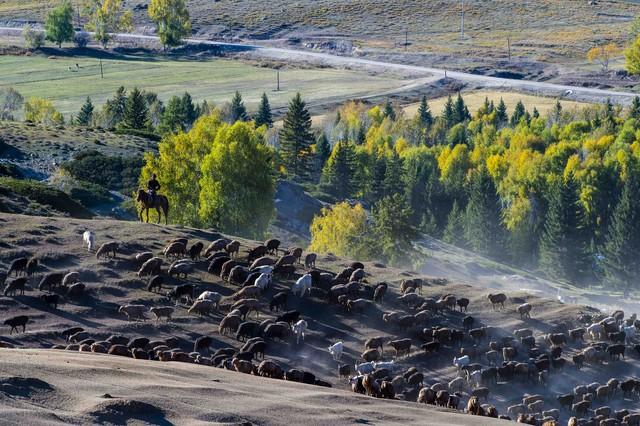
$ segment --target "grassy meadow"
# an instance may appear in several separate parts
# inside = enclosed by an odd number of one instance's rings
[[[185,60],[157,59],[142,57],[102,60],[105,78],[101,78],[99,59],[91,57],[77,57],[13,56],[0,56],[0,90],[11,86],[26,97],[41,97],[49,99],[64,115],[75,114],[88,95],[98,106],[112,96],[119,86],[134,87],[158,93],[163,101],[174,95],[180,95],[187,90],[197,102],[206,99],[217,104],[229,101],[236,90],[240,91],[249,110],[256,108],[262,92],[267,92],[273,109],[285,106],[295,93],[300,91],[307,102],[312,104],[375,93],[402,86],[403,82],[401,78],[388,75],[374,76],[363,72],[335,69],[311,69],[293,68],[280,70],[280,91],[276,91],[276,70],[243,62],[223,59]]]

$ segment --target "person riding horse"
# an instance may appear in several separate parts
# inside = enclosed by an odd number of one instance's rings
[[[155,203],[156,193],[156,192],[160,190],[160,185],[157,179],[157,177],[155,173],[151,176],[153,177],[148,181],[147,186],[148,192],[151,200],[151,204]]]

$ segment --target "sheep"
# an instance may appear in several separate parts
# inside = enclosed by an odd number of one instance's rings
[[[300,259],[301,259],[303,251],[303,249],[299,247],[296,247],[289,250],[288,255],[290,255],[294,257],[298,263],[301,263]]]
[[[171,290],[167,294],[167,298],[175,300],[176,304],[184,298],[188,301],[191,301],[193,298],[193,293],[195,289],[194,284],[184,284],[178,286]]]
[[[170,321],[175,308],[171,307],[153,307],[148,310],[152,314],[156,317],[156,321],[160,321],[161,317],[166,317],[167,321]]]
[[[401,356],[399,355],[404,354],[409,355],[411,351],[411,339],[405,338],[407,339],[402,339],[391,341],[387,344],[393,347],[396,353],[396,357]]]
[[[305,257],[305,259],[304,264],[306,268],[315,268],[315,264],[317,257],[318,256],[314,253],[308,253]]]
[[[347,308],[348,308],[350,312],[364,312],[366,308],[370,306],[372,302],[366,299],[357,299],[355,300],[348,300],[347,303]]]
[[[252,272],[263,273],[271,275],[273,274],[274,268],[272,265],[267,265],[255,266],[255,261],[250,268],[249,270]]]
[[[79,298],[83,296],[85,291],[86,285],[82,283],[75,283],[68,287],[67,291],[66,292],[66,297],[71,299],[75,299]]]
[[[373,362],[364,362],[366,363],[356,364],[355,367],[355,371],[359,374],[361,375],[370,374],[375,370],[375,363]]]
[[[175,273],[179,278],[181,274],[186,279],[189,273],[193,272],[194,266],[193,262],[184,261],[179,262],[174,262],[168,270],[168,274],[171,278]]]
[[[259,296],[261,292],[260,288],[256,286],[248,286],[250,287],[245,287],[241,289],[229,297],[233,300],[237,301],[238,300],[255,298]]]
[[[344,347],[343,342],[340,341],[328,347],[328,350],[332,356],[334,360],[339,362],[341,359]]]
[[[514,416],[515,416],[526,413],[527,407],[524,406],[526,405],[521,404],[518,404],[507,407],[507,414]]]
[[[304,341],[305,337],[305,332],[308,326],[307,322],[304,320],[300,320],[292,326],[292,330],[296,336],[296,344],[300,344],[300,338]]]
[[[291,288],[292,293],[297,296],[301,298],[303,297],[305,293],[310,292],[311,287],[312,283],[312,276],[309,274],[305,274],[297,280],[295,284]]]
[[[138,276],[141,277],[146,276],[159,275],[161,271],[161,267],[163,260],[158,257],[154,257],[144,262],[138,272]]]
[[[186,244],[181,241],[175,241],[168,244],[163,251],[164,258],[174,257],[178,258],[186,255]]]
[[[159,275],[154,275],[148,280],[147,287],[146,286],[147,291],[152,292],[157,289],[158,293],[162,290],[162,284],[164,283],[164,279],[163,276]]]
[[[281,243],[279,240],[275,239],[270,239],[264,242],[269,254],[277,254],[278,249]]]
[[[241,317],[237,315],[226,315],[221,321],[219,325],[219,334],[224,335],[228,329],[228,331],[235,332],[241,323],[242,321]]]
[[[129,349],[138,348],[143,349],[149,345],[150,341],[151,340],[145,337],[139,337],[131,340],[127,345]]]
[[[145,252],[139,253],[135,255],[135,259],[136,263],[140,265],[144,263],[155,256],[154,255],[153,253],[149,251],[150,252]]]
[[[222,300],[223,296],[219,293],[210,291],[204,291],[198,296],[196,300],[206,300],[210,301],[215,304],[214,305],[217,310],[219,306],[219,302]]]
[[[40,296],[40,298],[45,304],[49,306],[53,306],[54,309],[57,309],[58,304],[60,300],[60,296],[57,294],[44,294]]]
[[[6,272],[7,271],[0,270],[0,287],[4,286],[7,278],[8,276]]]
[[[131,355],[130,351],[128,347],[123,345],[114,345],[109,348],[109,349],[107,353],[110,355],[122,356],[127,357],[131,357]]]
[[[4,321],[4,325],[10,326],[10,336],[13,332],[15,329],[18,334],[18,327],[23,327],[23,333],[26,332],[26,325],[29,321],[29,317],[25,315],[18,315],[20,316],[15,316],[8,319]]]
[[[188,314],[195,313],[199,315],[209,315],[212,311],[214,309],[215,303],[209,300],[195,300],[192,305],[188,310]]]
[[[379,360],[381,356],[380,352],[376,349],[369,349],[364,351],[361,355],[361,357],[364,361],[368,362],[373,361],[377,361]]]
[[[261,273],[256,280],[254,284],[259,289],[264,292],[265,291],[269,288],[271,284],[272,276],[271,274]]]
[[[504,303],[507,299],[506,295],[503,293],[498,293],[496,294],[491,294],[487,295],[487,299],[491,301],[492,309],[494,309],[495,311],[496,305],[500,305],[502,309],[503,307],[504,309]]]
[[[423,302],[423,298],[417,294],[413,293],[409,293],[402,296],[398,297],[398,301],[410,307],[414,307],[419,305]]]
[[[233,257],[237,257],[240,247],[240,242],[236,240],[233,240],[225,246],[224,250],[233,258]]]
[[[288,341],[291,335],[291,331],[290,326],[286,323],[282,322],[278,322],[274,324],[269,324],[266,328],[264,333],[264,337],[270,339],[275,340],[276,338],[282,341]]]
[[[199,260],[201,257],[201,253],[204,247],[204,245],[202,242],[198,241],[191,246],[188,251],[189,252],[189,256],[193,262],[194,261]]]
[[[7,283],[3,293],[5,297],[11,295],[16,295],[16,293],[20,292],[20,295],[24,295],[26,283],[27,283],[27,277],[19,277],[14,279],[13,279]]]
[[[282,368],[278,364],[273,361],[269,360],[263,360],[259,365],[257,371],[260,376],[278,379],[282,379],[284,375]]]
[[[286,309],[288,294],[285,292],[279,292],[273,296],[269,304],[269,307],[270,311],[274,311],[279,312],[280,309]]]
[[[49,290],[56,287],[56,286],[60,286],[64,277],[64,274],[59,272],[52,272],[44,275],[39,284],[38,289],[42,291],[46,289]]]
[[[140,319],[145,320],[144,312],[148,309],[143,305],[134,305],[130,304],[121,306],[118,310],[119,313],[123,313],[127,316],[128,320],[136,319]]]
[[[459,370],[466,366],[468,366],[470,362],[470,357],[467,355],[460,357],[454,357],[453,361],[453,365],[457,367]]]
[[[226,245],[230,243],[230,240],[223,238],[215,240],[211,243],[210,244],[205,251],[205,257],[207,257],[212,253],[223,251],[226,246]]]
[[[529,304],[529,303],[525,303],[519,306],[518,306],[517,310],[520,315],[520,319],[527,318],[531,318],[530,313],[532,309],[532,305]]]
[[[364,345],[366,349],[376,349],[380,348],[380,353],[382,354],[384,353],[383,342],[383,337],[381,336],[377,336],[368,339],[365,341],[365,345]]]
[[[88,230],[83,233],[83,245],[87,245],[87,251],[90,252],[92,251],[95,241],[95,237],[93,232]]]
[[[245,340],[248,338],[252,338],[257,336],[259,332],[259,328],[260,324],[256,322],[248,321],[244,321],[246,322],[241,323],[238,328],[236,334],[236,339],[239,341]]]
[[[603,331],[603,326],[600,324],[595,323],[587,327],[587,333],[590,337],[593,340],[600,339],[602,335]]]
[[[373,299],[375,303],[380,303],[382,302],[388,288],[388,284],[383,282],[378,284],[377,284],[374,290],[374,295]]]
[[[530,413],[536,413],[541,411],[544,405],[544,401],[542,400],[537,400],[527,405],[527,408]]]
[[[112,251],[113,255],[114,260],[115,259],[117,255],[117,251],[119,247],[119,243],[114,241],[110,241],[110,242],[103,243],[97,251],[95,257],[96,255],[96,259],[98,259],[102,256],[106,257],[108,258]]]
[[[37,270],[38,266],[38,260],[35,258],[31,258],[27,263],[26,268],[26,272],[27,276],[31,276],[34,275]]]
[[[460,312],[466,312],[469,304],[470,302],[468,298],[463,298],[465,297],[457,299],[456,303],[460,309]]]
[[[11,263],[9,268],[7,272],[7,276],[10,276],[12,272],[15,272],[15,276],[19,276],[20,272],[27,274],[26,273],[26,267],[29,260],[27,257],[22,257],[20,258],[14,259]]]

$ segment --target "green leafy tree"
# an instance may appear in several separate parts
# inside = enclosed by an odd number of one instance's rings
[[[10,87],[9,88],[0,90],[0,120],[15,120],[14,114],[23,106],[24,102],[24,97],[17,91]]]
[[[101,43],[105,49],[112,38],[114,33],[131,31],[133,28],[133,15],[131,10],[124,10],[122,0],[86,0],[84,10],[84,14],[87,20],[85,27],[89,31],[93,31],[95,40]]]
[[[288,110],[284,118],[283,127],[280,133],[280,156],[284,167],[287,174],[294,178],[305,178],[309,172],[309,163],[311,159],[311,146],[314,140],[311,130],[312,121],[308,110],[305,103],[302,99],[300,93],[297,93],[295,97],[290,101]]]
[[[231,101],[230,110],[230,115],[229,120],[231,124],[237,121],[247,121],[248,117],[246,109],[240,93],[236,91]]]
[[[44,46],[45,38],[45,34],[41,32],[36,30],[30,25],[25,25],[23,28],[22,34],[26,48],[32,50],[36,50]]]
[[[637,36],[627,48],[624,52],[626,61],[625,62],[625,66],[628,72],[635,75],[640,74],[640,36]]]
[[[73,42],[75,33],[73,26],[73,9],[71,4],[69,1],[65,0],[60,5],[49,12],[45,20],[45,29],[46,39],[57,44],[60,48],[63,42]]]
[[[486,170],[482,169],[474,174],[471,180],[469,191],[469,198],[465,214],[465,238],[470,248],[480,254],[496,259],[505,259],[505,232],[502,222],[502,214],[499,197],[494,184]]]
[[[136,86],[130,93],[126,100],[124,115],[122,123],[126,128],[143,130],[149,128],[149,115],[148,106],[144,97],[140,90]]]
[[[198,113],[196,108],[189,93],[185,92],[182,97],[174,96],[169,99],[163,113],[157,130],[162,134],[179,131],[188,131],[196,120]]]
[[[339,199],[345,199],[350,197],[355,193],[356,156],[354,145],[346,141],[336,143],[333,148],[332,152],[325,165],[322,175],[322,185],[326,188],[327,192]]]
[[[607,234],[603,252],[604,256],[604,267],[606,276],[609,282],[618,288],[628,290],[638,285],[638,278],[640,274],[640,262],[638,262],[638,253],[640,253],[640,185],[637,170],[628,175],[623,187],[621,196],[614,210]]]
[[[200,202],[199,215],[203,223],[211,223],[224,232],[254,238],[262,238],[274,214],[275,180],[273,174],[273,151],[264,143],[262,134],[254,129],[253,124],[239,121],[232,125],[225,125],[218,131],[210,152],[204,158],[202,165],[202,177],[200,181]]]
[[[176,46],[180,45],[185,37],[191,34],[191,25],[187,8],[184,0],[151,0],[148,9],[148,14],[150,18],[156,25],[158,35],[164,48]]]
[[[454,201],[452,208],[448,216],[446,226],[443,233],[443,241],[456,246],[463,248],[466,246],[465,231],[465,218],[463,210],[459,208],[457,201]]]
[[[269,101],[266,93],[263,93],[256,115],[254,119],[256,127],[259,127],[265,125],[268,127],[272,127],[273,123],[272,115]]]
[[[87,97],[85,102],[82,106],[76,118],[77,123],[82,126],[89,126],[92,124],[94,107],[91,101],[90,97]]]

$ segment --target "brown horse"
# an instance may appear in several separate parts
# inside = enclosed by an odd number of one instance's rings
[[[164,213],[165,221],[165,226],[168,222],[168,215],[169,205],[167,197],[163,195],[156,194],[154,200],[152,201],[150,196],[145,190],[139,189],[136,201],[141,202],[142,208],[140,211],[139,216],[140,220],[143,221],[143,213],[146,209],[146,222],[149,223],[149,209],[155,208],[158,213],[158,222],[159,224],[162,216],[161,209]]]

